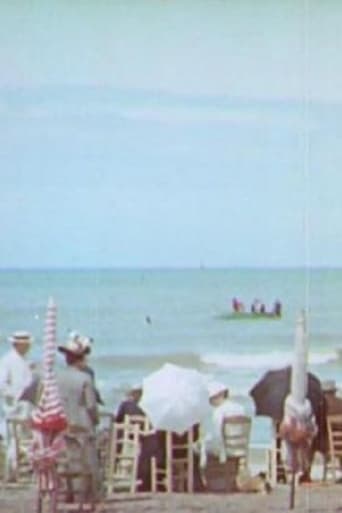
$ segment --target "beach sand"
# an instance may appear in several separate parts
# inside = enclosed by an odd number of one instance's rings
[[[182,513],[199,512],[220,513],[255,513],[260,512],[273,513],[289,511],[289,486],[279,484],[269,495],[236,493],[230,494],[185,494],[181,493],[167,494],[138,494],[132,497],[126,494],[118,494],[116,498],[98,506],[97,511],[106,511],[116,513]],[[342,512],[342,485],[314,482],[313,484],[299,486],[296,490],[295,508],[291,511],[296,513],[303,512],[318,513]],[[2,488],[0,492],[0,513],[35,513],[36,492],[35,486],[29,488],[17,490]]]

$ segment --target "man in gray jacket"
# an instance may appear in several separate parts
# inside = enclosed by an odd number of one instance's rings
[[[68,453],[71,454],[71,459],[77,459],[83,452],[84,462],[85,466],[91,471],[92,477],[92,482],[87,491],[88,499],[95,499],[98,494],[99,487],[97,454],[96,449],[96,426],[98,422],[98,414],[96,398],[93,383],[90,375],[83,371],[85,357],[87,353],[82,344],[76,340],[69,340],[66,346],[59,346],[58,350],[64,354],[67,367],[58,373],[58,384],[61,398],[68,421],[69,431],[69,436],[67,439],[68,448]]]

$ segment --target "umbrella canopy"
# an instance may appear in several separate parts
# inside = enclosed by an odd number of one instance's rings
[[[182,367],[168,363],[166,363],[158,370],[151,374],[143,380],[143,394],[140,402],[140,406],[145,412],[151,421],[154,428],[164,430],[173,431],[181,434],[195,424],[203,420],[209,411],[209,397],[205,379],[203,375],[196,370]]]
[[[270,417],[277,421],[281,421],[283,417],[284,407],[284,403],[286,398],[290,392],[292,371],[291,366],[266,372],[262,378],[253,386],[249,393],[253,399],[256,407],[256,415],[262,415]],[[314,412],[320,410],[321,403],[325,401],[320,381],[316,376],[309,372],[307,376],[308,380],[308,388],[307,397],[311,402]]]
[[[43,363],[42,392],[37,408],[32,412],[32,427],[42,432],[55,433],[63,431],[67,426],[67,419],[60,399],[53,365],[56,351],[56,315],[57,317],[56,305],[51,297],[48,302],[44,332]]]

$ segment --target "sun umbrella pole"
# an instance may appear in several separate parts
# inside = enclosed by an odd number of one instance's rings
[[[294,357],[292,367],[290,393],[285,400],[283,420],[280,427],[280,433],[286,444],[288,464],[292,474],[291,482],[290,501],[290,509],[294,509],[295,499],[295,485],[296,473],[301,469],[304,473],[308,471],[309,453],[312,440],[315,433],[315,425],[312,414],[311,404],[306,397],[308,380],[307,374],[308,346],[304,312],[302,312],[296,324]]]
[[[297,473],[293,472],[291,474],[291,479],[290,498],[290,502],[289,509],[294,509],[295,505],[295,488],[296,474]]]

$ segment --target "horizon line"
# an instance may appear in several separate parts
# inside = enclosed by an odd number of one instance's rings
[[[131,265],[127,266],[122,265],[102,266],[34,266],[0,267],[0,272],[38,271],[124,271],[165,271],[174,270],[184,271],[199,270],[203,271],[210,270],[273,270],[277,271],[286,270],[342,270],[342,265],[283,265],[279,266],[273,265],[254,265],[210,265],[201,264],[197,265],[147,265],[135,266]]]

